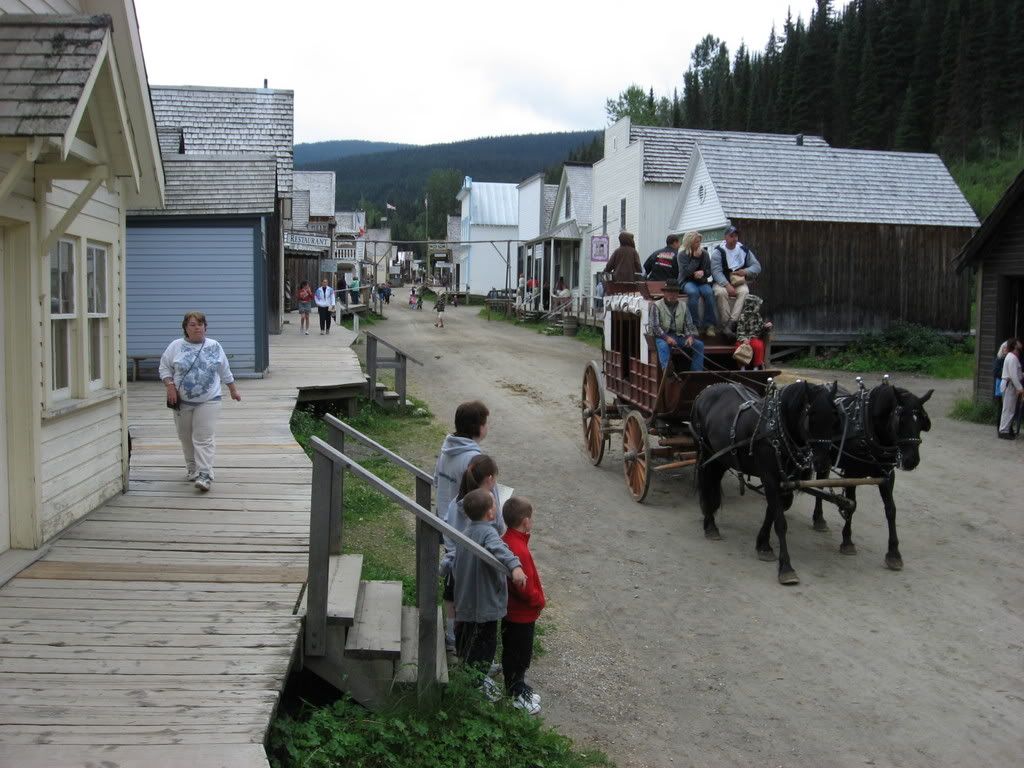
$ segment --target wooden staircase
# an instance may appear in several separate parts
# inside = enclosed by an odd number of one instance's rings
[[[488,552],[437,517],[431,511],[432,476],[393,453],[335,417],[327,415],[328,443],[313,437],[313,478],[310,522],[308,582],[295,612],[304,617],[303,665],[368,708],[378,710],[413,684],[421,701],[434,697],[438,686],[448,682],[443,623],[438,602],[439,560],[442,533],[455,540],[466,555],[477,557],[506,576],[509,571]],[[346,474],[353,474],[416,516],[416,584],[417,606],[402,605],[402,582],[362,580],[362,554],[341,554],[344,513],[344,483]],[[416,499],[412,500],[344,454],[346,437],[358,441],[414,475],[416,482]]]

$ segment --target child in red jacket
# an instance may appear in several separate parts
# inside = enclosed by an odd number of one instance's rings
[[[541,581],[528,546],[532,526],[533,506],[525,498],[513,496],[505,502],[502,510],[507,530],[502,538],[514,555],[518,557],[527,577],[524,587],[509,585],[507,613],[502,623],[502,665],[506,689],[513,701],[513,705],[531,714],[538,714],[540,710],[540,698],[525,681],[525,674],[531,662],[536,621],[545,605],[545,597]]]

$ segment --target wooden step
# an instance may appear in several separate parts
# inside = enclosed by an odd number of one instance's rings
[[[364,581],[360,582],[354,624],[349,628],[345,646],[345,654],[354,658],[369,659],[399,659],[401,654],[401,630],[402,584],[398,581]]]
[[[386,402],[393,402],[399,400],[399,394],[395,391],[387,390],[382,393],[382,399]]]
[[[354,623],[361,575],[363,557],[359,554],[330,556],[328,582],[327,623],[350,626]],[[306,614],[307,587],[304,591],[296,613],[302,616]]]
[[[394,680],[395,684],[416,684],[418,677],[418,654],[419,610],[412,606],[403,606],[402,611],[401,638],[401,653]],[[447,658],[445,650],[445,642],[443,616],[440,605],[437,610],[438,614],[437,635],[437,667],[439,683],[447,684],[448,678]]]

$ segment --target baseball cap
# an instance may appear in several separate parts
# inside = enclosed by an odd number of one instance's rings
[[[735,234],[739,234],[739,229],[735,226],[729,226],[725,231],[725,235]]]

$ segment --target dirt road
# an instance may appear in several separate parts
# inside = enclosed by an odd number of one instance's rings
[[[583,456],[578,402],[583,366],[600,352],[573,339],[552,338],[477,317],[475,308],[446,311],[446,329],[434,330],[432,313],[391,305],[389,321],[374,330],[426,362],[410,374],[411,387],[449,424],[458,402],[481,397],[493,413],[484,449],[498,460],[501,481],[534,500],[537,510],[533,547],[549,597],[547,654],[536,663],[531,680],[543,694],[544,718],[580,742],[603,748],[620,766],[1011,766],[1024,760],[1024,574],[1022,570],[1024,442],[996,441],[993,429],[950,421],[944,414],[968,382],[933,382],[901,376],[898,381],[916,392],[937,388],[929,406],[934,429],[924,437],[922,466],[896,480],[897,520],[905,570],[885,570],[886,526],[878,494],[862,489],[853,528],[858,556],[838,554],[840,520],[833,508],[825,511],[833,531],[819,534],[810,528],[810,499],[798,498],[788,516],[790,553],[802,583],[789,589],[776,583],[776,565],[757,560],[753,544],[764,506],[727,482],[725,506],[718,518],[724,541],[705,541],[690,471],[657,477],[645,505],[632,503],[623,485],[620,444],[594,469]]]

